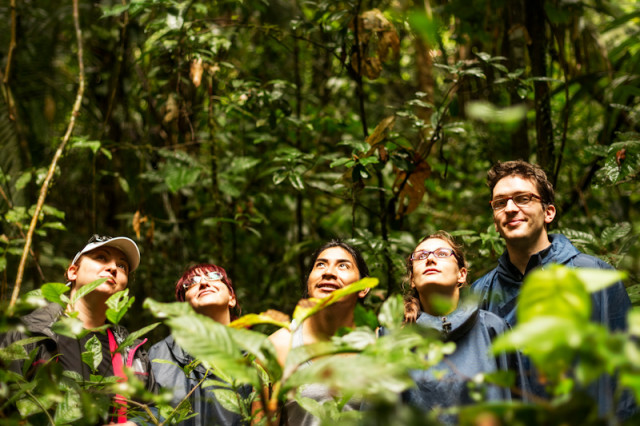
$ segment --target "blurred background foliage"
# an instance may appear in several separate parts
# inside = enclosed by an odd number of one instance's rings
[[[173,301],[174,284],[189,264],[209,261],[225,267],[234,281],[245,314],[273,308],[290,313],[300,296],[307,255],[328,238],[351,238],[363,251],[374,276],[381,279],[370,304],[402,289],[405,257],[422,236],[441,228],[463,237],[469,256],[471,282],[493,267],[504,246],[493,228],[485,175],[493,162],[522,158],[542,165],[556,186],[559,213],[552,229],[564,231],[579,248],[629,272],[628,287],[634,303],[638,303],[640,196],[638,174],[640,170],[640,15],[635,1],[556,0],[316,1],[255,0],[233,1],[80,1],[80,14],[87,86],[73,136],[58,167],[37,227],[22,292],[62,279],[67,263],[93,233],[132,236],[140,246],[143,261],[129,287],[140,313],[122,320],[135,329],[154,320],[140,305],[148,295],[159,301]],[[0,5],[5,31],[0,32],[1,95],[0,102],[0,249],[1,297],[7,300],[13,288],[26,233],[44,176],[68,123],[78,83],[77,47],[70,4],[47,0],[10,1]],[[160,339],[167,329],[158,328],[153,338]]]

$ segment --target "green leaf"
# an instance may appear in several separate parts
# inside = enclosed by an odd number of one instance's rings
[[[21,190],[30,182],[32,177],[32,172],[28,171],[22,174],[16,181],[15,186],[16,190]]]
[[[240,396],[235,390],[231,389],[219,388],[214,388],[213,392],[216,402],[220,403],[222,407],[231,412],[239,414],[243,412],[242,411],[239,400]]]
[[[249,328],[259,324],[265,324],[274,325],[281,328],[289,328],[290,323],[287,319],[285,314],[279,313],[283,316],[280,318],[274,316],[273,311],[268,311],[257,314],[250,314],[244,315],[230,323],[229,326],[233,328]]]
[[[65,316],[61,316],[52,326],[52,331],[58,334],[68,337],[72,338],[77,339],[84,337],[90,330],[85,329],[82,321],[77,318],[73,317]]]
[[[84,139],[78,138],[74,138],[72,142],[71,148],[73,149],[80,148],[86,148],[90,149],[93,153],[95,155],[101,147],[102,145],[100,141],[89,141]]]
[[[330,168],[332,168],[345,165],[350,162],[353,161],[351,158],[347,157],[348,158],[340,158],[335,160],[330,163]]]
[[[57,303],[63,307],[66,307],[70,300],[65,296],[62,295],[71,289],[67,285],[60,283],[48,283],[41,286],[41,295],[51,302]]]
[[[511,126],[518,125],[522,120],[526,118],[527,108],[523,105],[516,105],[505,108],[498,108],[486,101],[475,101],[468,104],[466,110],[467,113],[470,118],[487,123],[495,123],[511,125]]]
[[[294,311],[293,318],[299,325],[307,318],[328,306],[329,306],[346,296],[363,290],[367,288],[374,288],[379,284],[379,280],[377,278],[367,277],[333,292],[321,299],[314,298],[304,299],[299,302]]]
[[[107,278],[101,278],[78,288],[77,287],[74,294],[71,299],[71,306],[75,305],[75,302],[86,295],[94,290],[102,284],[107,281]]]
[[[575,268],[573,271],[582,282],[589,293],[593,293],[601,290],[619,281],[621,281],[627,278],[627,273],[624,271],[611,270],[607,269],[585,268]]]
[[[119,344],[119,351],[126,347],[130,346],[138,339],[147,333],[151,331],[161,324],[159,323],[154,323],[134,332],[131,332],[123,342]]]
[[[640,336],[640,311],[634,310],[630,310],[628,316],[628,327],[630,335],[635,336]]]
[[[82,361],[89,366],[94,373],[96,372],[99,365],[102,361],[103,357],[102,352],[102,346],[98,338],[94,335],[85,343],[85,347],[86,351],[81,354]]]
[[[599,245],[597,239],[592,235],[586,232],[578,231],[570,229],[562,229],[561,232],[575,244],[582,244],[598,246]]]
[[[196,182],[200,175],[200,169],[196,168],[178,167],[174,166],[172,167],[168,166],[165,171],[164,181],[172,193],[177,193],[181,189]]]
[[[390,331],[395,330],[401,327],[404,320],[404,303],[401,295],[397,294],[388,298],[383,304],[380,309],[380,313],[377,315],[381,326]]]
[[[297,173],[290,173],[288,177],[289,177],[290,182],[295,189],[299,191],[303,191],[304,189],[304,185],[301,176]]]
[[[238,157],[235,157],[231,162],[230,168],[230,172],[233,172],[235,174],[239,174],[239,173],[253,168],[262,162],[261,158],[257,158],[242,156]]]
[[[130,187],[126,179],[123,177],[119,175],[118,174],[117,178],[120,185],[123,191],[124,192],[128,194],[130,191]]]
[[[129,288],[111,295],[105,304],[109,307],[106,312],[107,319],[114,324],[118,324],[124,316],[135,300],[135,297],[128,298]]]
[[[206,365],[214,368],[216,375],[226,381],[231,383],[231,376],[239,383],[250,383],[255,387],[259,387],[257,372],[244,357],[240,348],[231,336],[232,330],[208,317],[194,313],[182,316],[169,318],[166,323],[171,327],[172,335],[177,343],[189,353]]]
[[[528,275],[524,282],[519,298],[517,317],[519,323],[525,323],[537,317],[559,317],[569,320],[580,322],[588,322],[591,314],[591,300],[586,287],[578,274],[578,270],[558,265],[553,265],[547,269],[537,270]]]
[[[147,298],[143,303],[143,307],[150,310],[153,315],[157,318],[167,318],[173,316],[178,316],[187,315],[193,313],[193,310],[189,304],[185,302],[180,302],[164,303],[156,301],[151,298]]]
[[[622,222],[610,227],[605,228],[601,235],[601,241],[605,244],[610,244],[615,242],[625,236],[630,232],[632,228],[631,224],[627,222]]]
[[[356,326],[365,326],[373,330],[375,330],[378,326],[378,320],[376,315],[374,311],[367,309],[361,304],[357,304],[354,311],[354,319]]]
[[[28,355],[23,345],[33,344],[48,338],[44,336],[39,336],[37,337],[32,337],[16,341],[7,346],[0,349],[0,359],[5,362],[8,362],[16,360],[28,359]]]

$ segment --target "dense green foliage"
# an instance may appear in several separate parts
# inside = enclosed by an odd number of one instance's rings
[[[484,176],[492,162],[522,157],[540,163],[556,181],[559,216],[556,224],[583,250],[603,257],[631,273],[630,284],[638,281],[638,174],[640,153],[637,123],[639,44],[637,18],[632,2],[541,2],[544,37],[530,36],[535,11],[514,9],[533,2],[476,1],[472,2],[413,3],[409,2],[147,1],[80,3],[80,26],[83,41],[86,88],[71,141],[58,165],[36,231],[24,280],[25,290],[59,279],[70,258],[92,233],[135,235],[143,250],[142,264],[130,289],[140,302],[149,294],[171,302],[174,282],[189,263],[209,260],[225,266],[236,283],[244,311],[255,312],[272,306],[289,312],[299,297],[306,253],[330,237],[355,237],[383,289],[400,290],[404,257],[420,236],[437,229],[462,232],[471,252],[472,279],[491,268],[503,248],[492,227]],[[77,86],[79,68],[70,8],[55,2],[16,2],[15,48],[8,57],[12,31],[2,31],[4,86],[0,101],[2,250],[0,258],[3,298],[10,294],[37,192],[66,126]],[[548,87],[547,112],[536,109],[535,85]],[[543,76],[536,75],[534,48],[543,37]],[[11,8],[5,4],[0,11],[8,27],[12,21]],[[550,118],[537,130],[536,118],[548,112]],[[543,131],[550,136],[551,147],[541,147]]]
[[[187,265],[205,260],[225,267],[233,279],[244,313],[274,308],[290,314],[300,296],[307,253],[333,237],[351,238],[363,251],[374,276],[381,281],[369,302],[377,308],[387,295],[402,290],[405,257],[423,235],[440,228],[464,237],[473,280],[494,266],[504,246],[493,228],[484,177],[494,161],[524,158],[544,166],[556,187],[559,213],[552,229],[563,231],[581,250],[601,257],[628,273],[627,285],[634,304],[640,303],[639,189],[640,153],[640,29],[636,1],[451,0],[430,2],[394,1],[321,1],[245,0],[209,1],[147,0],[79,2],[79,21],[83,51],[81,68],[71,7],[66,1],[5,1],[0,8],[5,31],[0,32],[2,92],[0,98],[0,297],[8,301],[15,285],[29,227],[47,171],[68,127],[80,79],[86,83],[72,136],[58,164],[37,222],[20,294],[61,278],[69,261],[92,233],[133,236],[142,250],[142,262],[128,288],[141,315],[122,317],[122,323],[135,330],[155,321],[141,303],[149,296],[160,302],[173,302],[174,284]],[[156,341],[169,330],[160,326],[148,336]]]

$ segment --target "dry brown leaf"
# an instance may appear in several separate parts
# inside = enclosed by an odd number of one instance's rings
[[[393,27],[391,30],[383,32],[378,43],[377,54],[381,61],[385,61],[390,57],[389,53],[391,52],[391,56],[395,58],[399,57],[399,49],[400,41],[397,33]]]
[[[426,192],[425,181],[430,175],[431,169],[426,161],[420,161],[417,165],[415,169],[408,178],[404,186],[401,190],[398,197],[398,205],[396,214],[396,218],[398,219],[411,213],[419,206]],[[396,178],[393,185],[394,189],[398,188],[406,178],[406,172],[398,169],[396,172]],[[405,200],[408,201],[405,206]]]
[[[190,67],[190,76],[191,80],[195,87],[200,87],[203,71],[203,62],[202,58],[197,58],[192,60]]]
[[[374,130],[372,134],[367,137],[366,141],[370,146],[375,146],[381,142],[385,139],[388,133],[393,127],[395,123],[395,115],[391,115],[381,120],[378,124]]]
[[[179,107],[174,95],[170,94],[165,106],[165,114],[163,120],[166,124],[178,118],[179,114]]]
[[[379,77],[382,71],[382,66],[379,58],[375,57],[368,57],[370,58],[365,58],[364,63],[364,75],[369,79],[373,80]]]

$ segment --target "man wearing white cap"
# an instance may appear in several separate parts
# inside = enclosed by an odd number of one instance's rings
[[[104,332],[91,331],[86,336],[76,339],[56,334],[51,327],[61,316],[76,311],[85,329],[89,330],[98,328],[107,324],[106,312],[107,308],[106,301],[114,294],[125,289],[128,283],[129,274],[137,268],[140,262],[140,253],[134,241],[125,237],[110,237],[94,235],[81,251],[77,253],[67,270],[65,275],[71,288],[71,298],[83,286],[102,278],[107,279],[94,290],[75,302],[74,306],[63,307],[56,303],[52,303],[23,317],[22,321],[31,336],[44,336],[48,338],[35,343],[24,345],[28,354],[37,347],[38,351],[32,366],[36,366],[54,358],[65,370],[78,372],[85,380],[90,380],[93,373],[104,377],[119,376],[122,380],[126,380],[125,367],[132,369],[136,376],[145,382],[147,389],[154,390],[155,382],[151,373],[149,357],[141,347],[144,341],[138,341],[122,350],[119,346],[129,334],[123,326],[113,325]],[[91,369],[82,359],[82,353],[87,351],[85,344],[92,337],[97,338],[102,347],[102,360],[95,373]],[[7,346],[11,343],[27,337],[24,333],[13,331],[4,336],[1,346]],[[111,420],[118,423],[127,422],[124,407],[121,407],[112,414]],[[23,366],[16,362],[9,367],[20,374]]]

